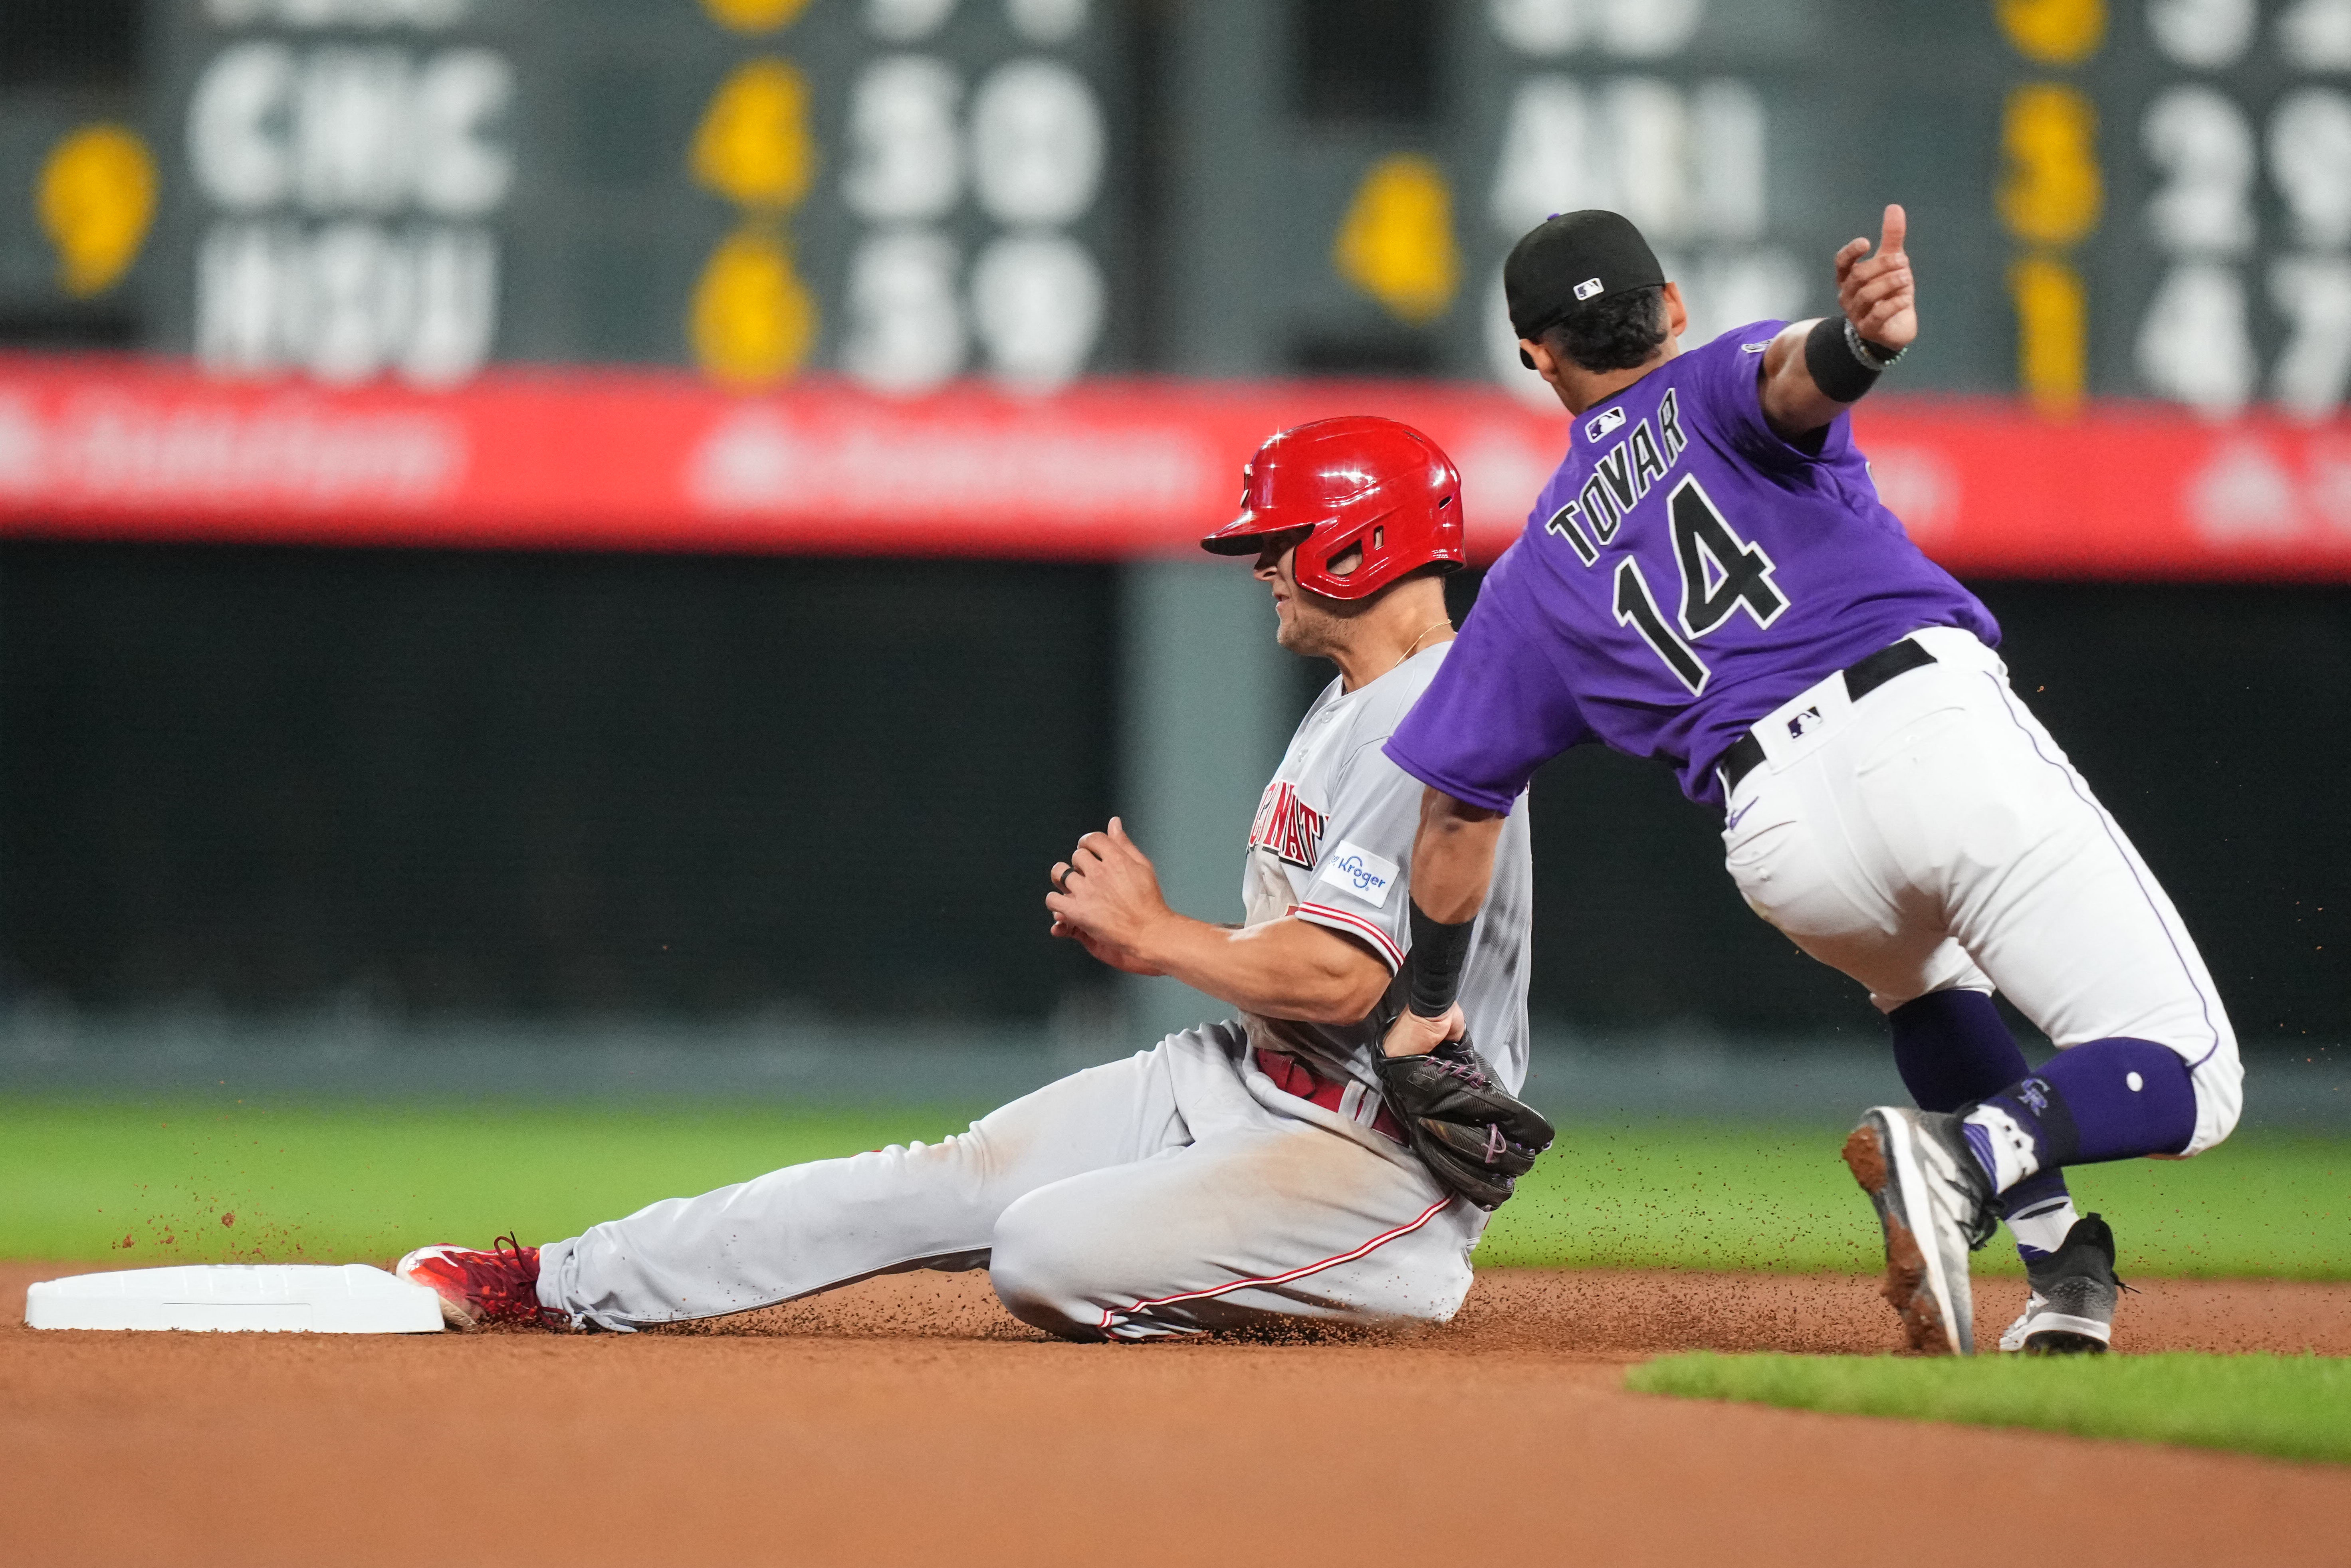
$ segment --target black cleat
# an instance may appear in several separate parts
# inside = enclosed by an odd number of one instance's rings
[[[2025,1310],[2001,1337],[2000,1349],[2029,1354],[2104,1354],[2109,1349],[2113,1322],[2121,1285],[2115,1273],[2116,1249],[2112,1230],[2097,1212],[2078,1218],[2057,1250],[2027,1266],[2031,1294]]]

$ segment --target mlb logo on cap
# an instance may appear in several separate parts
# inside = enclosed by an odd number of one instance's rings
[[[1521,340],[1532,340],[1578,310],[1599,308],[1596,301],[1666,282],[1654,253],[1630,221],[1616,213],[1594,209],[1557,214],[1521,237],[1506,260],[1503,271],[1505,301],[1511,326]]]

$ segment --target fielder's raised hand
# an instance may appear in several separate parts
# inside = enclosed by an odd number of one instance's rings
[[[1867,239],[1856,237],[1839,249],[1834,259],[1841,315],[1790,324],[1775,337],[1763,355],[1759,373],[1761,411],[1772,431],[1802,450],[1818,453],[1811,439],[1869,392],[1917,338],[1916,286],[1907,249],[1907,215],[1900,204],[1886,205],[1875,255]]]
[[[1866,238],[1855,237],[1840,249],[1834,260],[1840,308],[1866,341],[1896,350],[1907,348],[1917,337],[1915,281],[1906,249],[1907,214],[1901,205],[1890,204],[1884,209],[1881,234],[1875,256]]]

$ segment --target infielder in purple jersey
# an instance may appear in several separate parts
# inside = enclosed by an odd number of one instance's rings
[[[2191,938],[2126,838],[2005,679],[1994,620],[1970,593],[1919,553],[1876,493],[1846,414],[1917,335],[1903,209],[1888,206],[1878,251],[1856,238],[1834,258],[1842,313],[1818,321],[1752,323],[1685,351],[1683,299],[1632,224],[1606,211],[1555,215],[1514,248],[1504,278],[1522,356],[1575,417],[1569,449],[1516,543],[1494,567],[1445,667],[1386,746],[1389,757],[1428,787],[1414,857],[1414,1000],[1388,1049],[1444,1038],[1452,1027],[1444,954],[1482,903],[1498,826],[1541,762],[1589,741],[1670,764],[1691,800],[1724,810],[1727,865],[1750,905],[1805,950],[1864,983],[1890,1020],[1897,1064],[1920,1109],[1871,1109],[1844,1151],[1886,1233],[1887,1285],[1915,1348],[1970,1354],[1974,1336],[1967,1256],[2006,1218],[2029,1269],[2031,1297],[2001,1348],[2044,1352],[2106,1349],[2116,1295],[2112,1233],[2099,1216],[2076,1217],[2060,1169],[2070,1163],[2200,1153],[2229,1134],[2241,1104],[2235,1036]],[[1997,988],[2064,1051],[2035,1074],[1992,1006]]]

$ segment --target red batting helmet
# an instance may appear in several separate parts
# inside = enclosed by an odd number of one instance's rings
[[[1246,469],[1240,517],[1202,540],[1204,549],[1218,554],[1255,554],[1268,536],[1305,529],[1297,548],[1293,570],[1300,587],[1331,598],[1354,601],[1374,594],[1414,569],[1437,561],[1456,569],[1466,561],[1458,469],[1431,439],[1405,424],[1374,416],[1349,416],[1310,423],[1278,434],[1262,444]],[[1330,570],[1332,560],[1360,545],[1361,560],[1341,575]]]

